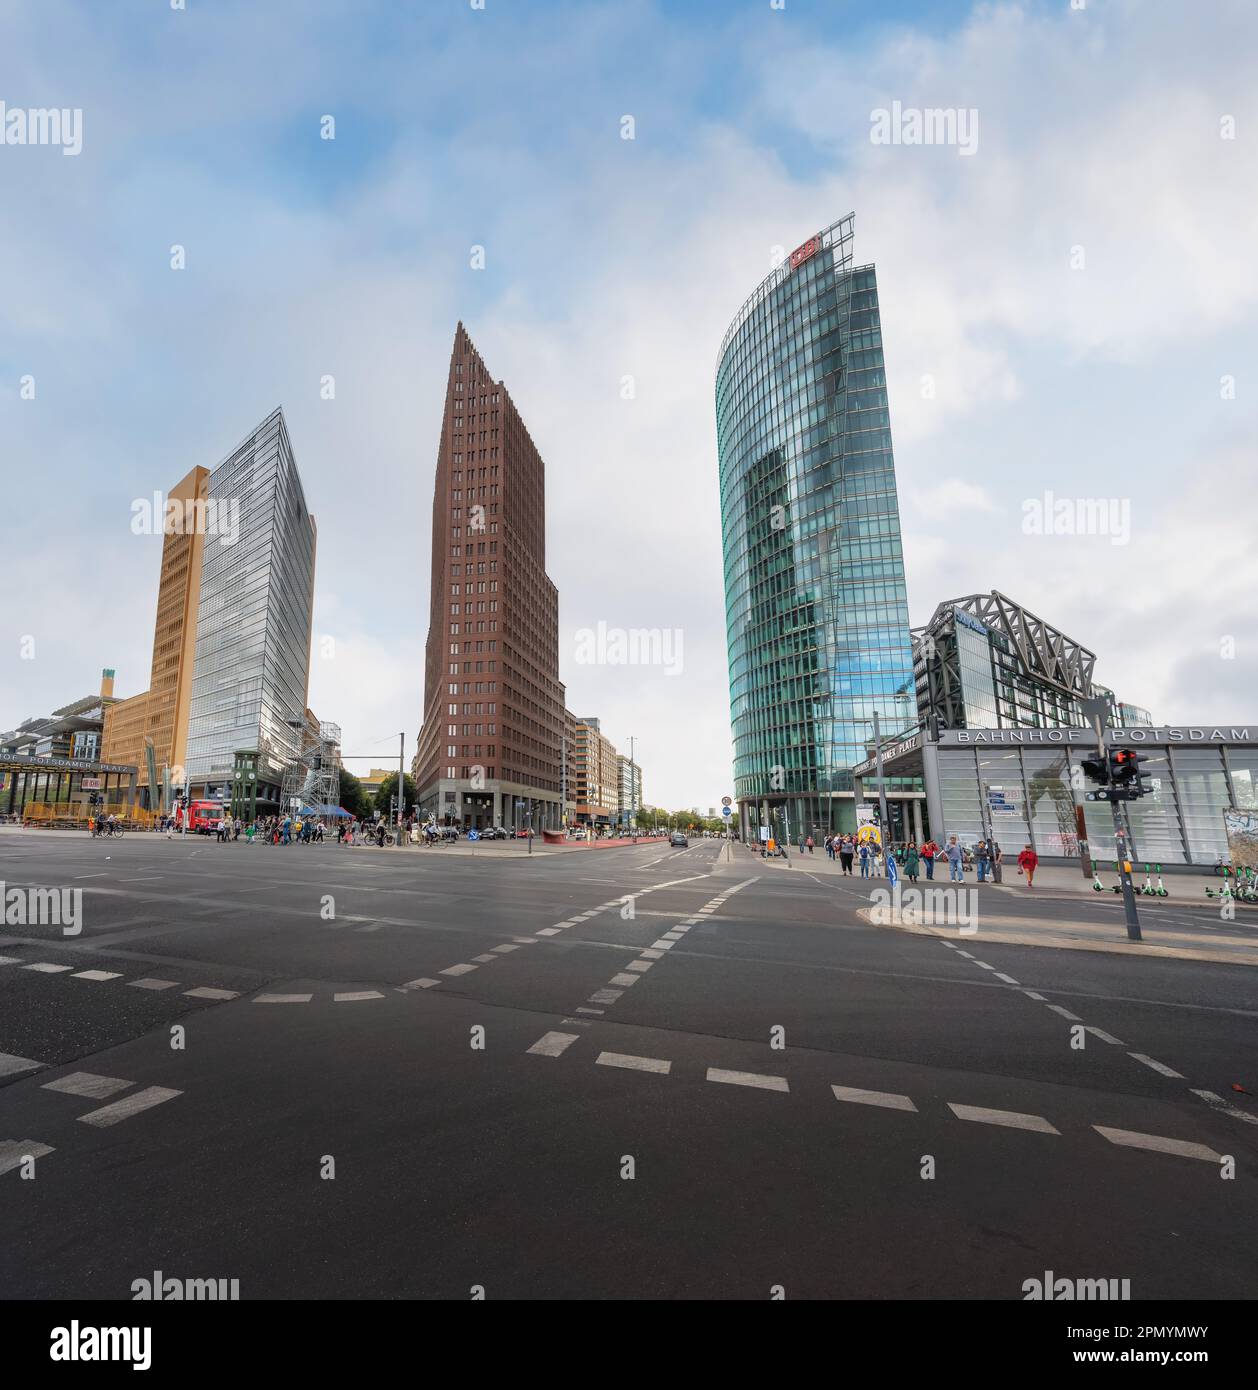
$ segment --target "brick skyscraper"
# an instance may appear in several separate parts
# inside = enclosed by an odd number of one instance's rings
[[[558,678],[558,593],[545,571],[545,466],[504,385],[492,379],[461,322],[456,331],[448,378],[434,490],[430,616],[425,668],[424,719],[413,769],[422,813],[475,828],[499,823],[511,829],[524,827],[530,808],[534,829],[559,827],[562,815],[560,761],[565,714],[564,689]]]

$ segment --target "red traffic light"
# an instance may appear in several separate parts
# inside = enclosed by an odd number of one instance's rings
[[[1129,749],[1114,749],[1109,754],[1110,781],[1117,785],[1127,785],[1139,779],[1140,753]]]

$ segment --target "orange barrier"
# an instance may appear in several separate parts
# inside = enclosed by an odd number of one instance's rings
[[[150,829],[157,818],[155,814],[143,808],[122,802],[113,802],[94,808],[87,807],[80,801],[51,803],[28,802],[22,809],[23,824],[45,828],[87,828],[89,816],[98,815],[103,818],[112,813],[128,829]]]

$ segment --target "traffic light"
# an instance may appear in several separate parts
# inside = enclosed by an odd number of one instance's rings
[[[1141,755],[1131,749],[1111,749],[1108,754],[1109,780],[1113,786],[1129,786],[1138,785],[1140,776],[1139,764]]]
[[[1081,760],[1081,766],[1086,777],[1090,780],[1099,784],[1106,784],[1109,780],[1109,762],[1099,757]]]

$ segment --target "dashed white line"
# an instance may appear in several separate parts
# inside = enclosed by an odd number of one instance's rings
[[[671,1069],[671,1062],[667,1060],[603,1051],[596,1060],[596,1064],[667,1075]]]
[[[15,1141],[0,1141],[0,1175],[17,1167],[27,1159],[36,1159],[55,1151],[53,1147],[31,1140],[24,1139]]]
[[[43,973],[57,973],[72,971],[73,966],[41,962],[26,965],[21,968]]]
[[[460,976],[475,970],[479,968],[476,964],[460,963],[439,971],[439,974],[449,976]]]
[[[434,987],[442,983],[438,980],[429,978],[417,978],[398,987],[402,991],[410,991],[418,989],[426,989]]]
[[[78,1117],[78,1121],[98,1127],[106,1127],[181,1095],[181,1091],[154,1085],[121,1100]]]
[[[578,1040],[579,1035],[571,1034],[555,1031],[549,1031],[526,1051],[531,1054],[552,1057],[558,1057],[574,1042]]]
[[[310,1002],[313,996],[309,993],[295,993],[289,994],[269,993],[255,996],[253,1002],[257,1004],[293,1004]]]
[[[127,982],[128,986],[150,990],[163,990],[178,987],[179,982],[147,977]]]
[[[785,1077],[714,1068],[709,1067],[706,1074],[707,1080],[718,1083],[739,1085],[782,1092],[789,1092],[789,1083]]]
[[[0,1053],[0,1076],[13,1075],[25,1071],[41,1070],[47,1065],[38,1061],[10,1054]]]
[[[1049,1004],[1048,1009],[1071,1021],[1078,1022],[1082,1022],[1080,1017],[1062,1006]]]
[[[351,1002],[382,998],[385,997],[381,992],[373,991],[344,992],[334,993],[334,1002]]]
[[[1203,1099],[1215,1109],[1224,1114],[1251,1124],[1258,1124],[1258,1116],[1242,1110],[1227,1103],[1223,1097],[1207,1090],[1192,1090],[1191,1093]]]
[[[1106,1043],[1112,1045],[1123,1046],[1120,1040],[1103,1030],[1093,1026],[1089,1026],[1085,1025],[1084,1031],[1091,1034]]]
[[[611,1004],[621,997],[623,990],[604,988],[593,993],[589,998],[590,1002],[598,1004]]]
[[[958,1104],[949,1102],[949,1107],[958,1118],[975,1122],[1052,1134],[1060,1133],[1054,1126],[1040,1116]]]
[[[42,1084],[42,1088],[75,1096],[96,1099],[105,1099],[112,1095],[133,1085],[132,1081],[84,1072],[76,1072]]]
[[[121,972],[111,972],[95,969],[75,972],[72,978],[77,978],[96,981],[105,981],[120,978]]]
[[[182,992],[188,997],[223,1000],[238,998],[238,992],[209,987],[198,987]]]
[[[855,1088],[832,1085],[831,1089],[837,1099],[841,1101],[907,1111],[916,1113],[917,1108],[909,1097],[892,1093],[887,1093],[859,1088]]]
[[[1174,1079],[1183,1079],[1182,1075],[1169,1067],[1144,1054],[1129,1051],[1129,1056],[1164,1076]]]
[[[1222,1156],[1203,1145],[1169,1138],[1094,1125],[1096,1131],[1115,1145],[1154,1151],[1216,1163],[1220,1162]]]
[[[1019,982],[1006,974],[1000,972],[996,972],[996,977],[1006,983],[1014,986],[1018,986]]]

